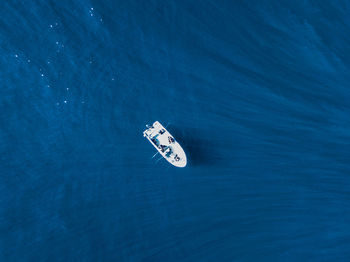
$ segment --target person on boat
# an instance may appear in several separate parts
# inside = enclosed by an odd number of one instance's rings
[[[166,157],[170,157],[171,153],[172,155],[172,151],[171,147],[167,147],[166,156]]]
[[[166,152],[165,151],[167,147],[168,146],[162,145],[160,145],[160,148],[162,152]]]

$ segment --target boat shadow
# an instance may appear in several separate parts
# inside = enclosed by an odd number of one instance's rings
[[[191,128],[185,129],[181,128],[181,129],[171,125],[169,125],[168,130],[175,138],[180,144],[183,148],[186,154],[189,167],[190,166],[211,166],[217,164],[219,160],[215,156],[216,154],[215,149],[215,145],[208,139],[204,137],[200,134],[199,130],[195,129],[189,129]]]

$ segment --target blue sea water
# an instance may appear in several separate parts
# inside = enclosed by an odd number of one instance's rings
[[[22,1],[10,0],[0,2],[0,261],[350,261],[350,1],[192,1],[80,1]],[[146,125],[156,120],[162,122],[183,146],[188,156],[188,166],[184,169],[172,167],[164,160],[151,159],[156,149],[141,135]]]

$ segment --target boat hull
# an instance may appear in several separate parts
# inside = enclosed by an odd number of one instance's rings
[[[157,120],[153,125],[147,128],[143,133],[143,134],[164,158],[171,164],[177,167],[185,167],[187,164],[187,158],[185,153],[181,146],[174,138],[166,129],[165,127],[161,125]]]

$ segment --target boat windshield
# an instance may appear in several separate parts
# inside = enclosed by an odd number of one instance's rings
[[[151,139],[151,140],[158,148],[159,144],[160,144],[158,139],[154,138]]]

